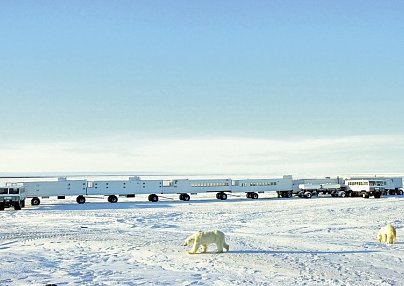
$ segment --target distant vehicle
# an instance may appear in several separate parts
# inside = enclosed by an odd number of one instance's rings
[[[370,196],[374,196],[374,198],[380,198],[385,192],[385,180],[381,179],[347,179],[349,180],[345,180],[346,189],[353,194],[351,195],[354,196],[360,196],[365,198],[369,198]]]
[[[310,198],[317,195],[321,193],[324,194],[331,194],[331,196],[336,197],[341,197],[350,196],[351,192],[346,192],[343,187],[339,184],[331,183],[327,183],[323,184],[299,184],[299,188],[300,192],[298,194],[299,197]]]
[[[385,191],[385,193],[391,195],[403,195],[403,183],[402,178],[398,177],[393,177],[395,178],[383,178],[385,182],[385,187],[384,185]]]
[[[0,186],[0,211],[2,211],[6,208],[10,207],[14,207],[15,210],[21,210],[22,207],[25,207],[25,197],[26,199],[25,191],[24,187],[22,185],[14,184],[8,185],[10,184],[7,184],[3,186]]]
[[[384,191],[383,195],[403,195],[403,178],[401,177],[382,177],[384,176],[378,177],[366,177],[360,176],[362,177],[355,177],[357,176],[349,178],[351,179],[360,180],[358,179],[367,180],[372,180],[376,179],[385,181],[384,182]]]

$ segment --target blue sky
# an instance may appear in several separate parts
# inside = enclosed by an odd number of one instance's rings
[[[283,171],[292,173],[321,172],[321,162],[335,160],[348,154],[363,162],[361,166],[346,166],[342,161],[329,167],[329,172],[403,172],[404,143],[404,33],[404,1],[395,1],[1,1],[0,6],[0,106],[4,109],[0,127],[0,136],[8,139],[0,145],[0,153],[8,166],[3,165],[0,171],[58,171],[105,170],[173,171],[190,170],[197,172],[220,171],[278,173],[272,159],[278,155],[277,165],[288,160]],[[234,159],[242,155],[246,160],[235,169],[232,159],[225,165],[214,156],[202,166],[194,163],[202,158],[196,157],[190,162],[184,148],[200,154],[203,146],[211,146],[210,152],[220,154],[223,142],[230,145],[253,146],[252,139],[261,142],[279,142],[272,147],[276,150],[289,143],[296,144],[329,141],[316,158],[319,169],[306,165],[312,150],[297,158],[285,151],[267,154],[265,148],[256,151],[264,162],[258,163],[249,147],[234,151]],[[341,139],[361,140],[363,147],[359,155],[353,151],[357,146],[345,146],[346,153],[332,142]],[[394,138],[394,142],[388,140],[376,150],[382,161],[376,164],[372,161],[374,138]],[[119,165],[122,154],[134,154],[132,149],[142,150],[139,141],[145,146],[154,146],[160,157],[156,160],[152,149],[124,157],[131,163]],[[37,154],[24,168],[18,161],[28,157],[28,152]],[[164,159],[164,145],[173,146],[165,152],[175,153],[177,159]],[[62,157],[57,163],[53,160],[55,154],[77,159],[68,164]],[[102,160],[103,150],[118,150],[107,160]],[[87,156],[95,150],[101,150],[91,159]],[[186,148],[175,140],[186,141]],[[150,161],[162,163],[149,166]],[[93,164],[82,163],[95,160]]]

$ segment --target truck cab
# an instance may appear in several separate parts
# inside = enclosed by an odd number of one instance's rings
[[[3,211],[5,208],[10,207],[14,207],[15,210],[21,210],[22,207],[25,207],[25,190],[23,186],[18,184],[8,184],[4,185],[0,185],[0,211]]]
[[[380,198],[385,191],[384,189],[385,181],[381,179],[347,179],[346,181],[345,179],[345,184],[350,191],[352,191],[353,196],[360,196],[365,198],[369,198],[370,196],[374,196],[374,198]]]

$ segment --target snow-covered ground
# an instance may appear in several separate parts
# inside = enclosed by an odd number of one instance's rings
[[[7,210],[0,213],[0,285],[44,285],[48,283],[59,285],[404,285],[404,236],[403,229],[404,197],[392,196],[377,199],[320,197],[311,199],[278,199],[265,194],[258,200],[249,200],[243,197],[231,197],[226,201],[213,200],[214,194],[191,196],[190,202],[162,199],[157,203],[150,203],[143,197],[130,200],[120,198],[120,202],[111,204],[99,199],[88,199],[88,203],[81,205],[76,204],[73,198],[66,200],[42,200],[42,205],[35,207],[29,206],[21,211]],[[206,254],[188,255],[189,248],[182,245],[184,239],[196,230],[220,229],[225,233],[230,249],[228,253],[216,254],[213,244]],[[397,245],[379,244],[376,239],[378,229],[390,222],[397,228]]]

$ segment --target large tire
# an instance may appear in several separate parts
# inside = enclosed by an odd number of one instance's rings
[[[20,201],[15,202],[13,203],[14,209],[15,210],[21,210],[21,205]]]
[[[108,198],[108,202],[112,203],[116,203],[118,200],[118,198],[114,195],[110,195]]]
[[[31,204],[32,206],[36,206],[40,204],[40,199],[37,197],[35,197],[31,199]]]
[[[287,194],[287,198],[291,198],[292,196],[292,191],[288,191]]]
[[[252,196],[253,199],[258,199],[259,195],[258,197],[258,193],[253,193]]]
[[[184,199],[184,194],[180,194],[179,196],[179,200],[183,201]]]
[[[220,198],[222,200],[227,200],[227,195],[225,193],[221,193]]]
[[[251,193],[249,192],[246,193],[246,198],[251,198]],[[279,195],[279,194],[278,193],[278,195]]]
[[[4,211],[5,207],[5,206],[4,202],[0,202],[0,211]]]
[[[345,191],[340,192],[340,195],[339,196],[343,198],[347,196],[346,195]]]
[[[363,197],[367,199],[369,198],[369,193],[365,192],[364,194],[363,192]]]
[[[310,199],[308,198],[312,198],[312,193],[310,192],[306,192],[304,195],[304,197]]]
[[[157,195],[153,194],[151,197],[151,202],[158,202],[159,199]]]
[[[398,190],[397,193],[399,195],[403,195],[403,190]]]
[[[376,192],[374,195],[375,198],[381,198],[382,193],[380,192]]]
[[[190,199],[190,195],[186,194],[184,194],[183,199],[185,201],[189,201]]]
[[[85,197],[81,195],[76,198],[76,202],[79,204],[84,204],[86,201]]]

